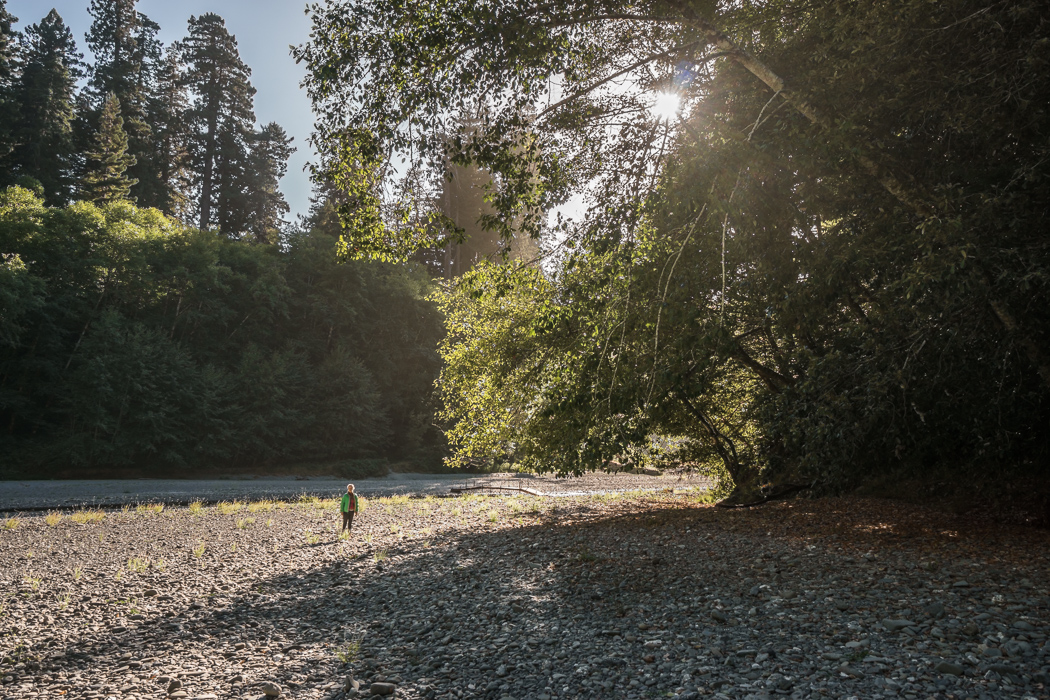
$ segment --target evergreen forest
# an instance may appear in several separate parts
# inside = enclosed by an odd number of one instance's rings
[[[319,186],[311,213],[292,224],[278,185],[294,147],[280,124],[256,124],[250,68],[239,58],[236,40],[215,13],[189,18],[186,38],[165,47],[156,38],[159,27],[137,9],[135,0],[91,0],[93,23],[85,41],[95,60],[86,64],[71,32],[55,10],[21,29],[0,1],[0,310],[0,476],[206,473],[210,471],[332,465],[350,472],[385,470],[386,462],[439,465],[443,440],[432,424],[430,397],[440,362],[435,347],[443,332],[425,266],[338,262],[335,249],[341,232],[330,196]]]

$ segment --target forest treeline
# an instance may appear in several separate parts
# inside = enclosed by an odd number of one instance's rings
[[[440,363],[434,347],[444,330],[432,303],[425,300],[430,278],[401,268],[373,263],[340,264],[334,256],[339,229],[327,207],[318,207],[308,226],[287,233],[281,246],[242,241],[183,225],[154,209],[140,208],[125,200],[99,205],[81,201],[62,207],[48,207],[30,190],[14,186],[0,193],[0,314],[0,419],[3,460],[0,475],[103,473],[118,466],[153,474],[371,459],[436,463],[443,443],[433,428],[427,402]]]
[[[251,70],[240,58],[236,40],[218,14],[189,17],[186,37],[165,47],[157,38],[160,26],[136,9],[137,0],[91,0],[89,11],[93,21],[85,40],[94,62],[86,63],[69,28],[55,10],[19,32],[4,0],[0,0],[0,186],[19,184],[39,191],[48,205],[63,206],[75,200],[103,203],[125,198],[205,229],[216,229],[229,237],[274,243],[289,208],[277,186],[294,149],[284,129],[275,122],[256,126]]]
[[[443,452],[429,402],[439,366],[436,345],[443,332],[424,265],[395,267],[378,263],[339,264],[336,253],[340,231],[330,191],[320,186],[312,212],[292,226],[283,219],[289,208],[277,187],[293,147],[279,124],[256,125],[249,71],[219,15],[190,17],[186,38],[165,47],[157,40],[158,25],[136,9],[136,0],[91,0],[92,25],[86,39],[95,61],[86,64],[69,29],[55,10],[22,30],[0,2],[0,477],[115,473],[168,474],[338,463],[360,471],[393,460],[436,466]]]

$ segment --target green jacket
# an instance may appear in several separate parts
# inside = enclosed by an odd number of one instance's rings
[[[353,507],[352,509],[355,513],[358,509],[358,498],[357,494],[344,493],[341,502],[340,510],[345,513],[350,511],[350,498],[353,497]]]

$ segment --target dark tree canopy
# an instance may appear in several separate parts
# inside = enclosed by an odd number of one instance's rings
[[[404,215],[412,205],[385,201],[402,160],[442,174],[469,162],[492,172],[496,231],[541,233],[553,209],[577,196],[588,204],[585,217],[555,230],[548,267],[488,266],[474,271],[444,299],[451,333],[443,349],[445,410],[461,459],[511,457],[535,468],[577,471],[655,451],[653,439],[681,446],[683,459],[714,463],[740,485],[796,479],[840,486],[894,469],[1033,469],[1046,458],[1050,384],[1047,213],[1050,32],[1036,2],[849,3],[595,2],[342,2],[313,7],[314,37],[296,55],[307,64],[325,158],[319,171],[342,188],[347,254],[401,257],[434,245],[434,228]],[[449,141],[457,118],[484,114],[476,130]]]

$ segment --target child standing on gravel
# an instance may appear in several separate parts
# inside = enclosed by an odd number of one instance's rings
[[[348,484],[346,493],[342,496],[340,508],[342,515],[342,526],[341,531],[346,530],[349,534],[352,530],[352,520],[358,508],[358,498],[354,491],[354,484]]]

